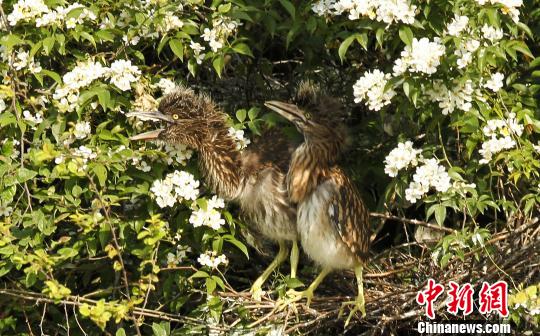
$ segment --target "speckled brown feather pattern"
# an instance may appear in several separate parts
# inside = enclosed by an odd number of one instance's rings
[[[287,178],[288,191],[292,202],[298,204],[299,219],[298,229],[304,250],[316,261],[327,267],[352,267],[356,263],[366,262],[368,257],[370,231],[369,226],[369,214],[356,188],[350,179],[336,163],[347,146],[348,140],[346,129],[343,123],[344,112],[335,99],[323,95],[309,83],[300,85],[299,93],[301,105],[297,105],[304,118],[296,122],[296,126],[304,136],[304,143],[299,146],[293,154]]]
[[[289,202],[285,181],[291,154],[294,148],[290,142],[277,130],[267,130],[244,150],[238,150],[236,140],[230,135],[226,121],[228,116],[216,106],[208,96],[194,93],[191,89],[181,87],[162,99],[158,108],[160,112],[175,117],[175,123],[165,129],[160,136],[161,140],[173,143],[182,143],[199,152],[199,165],[206,182],[217,195],[227,200],[237,202],[240,206],[242,214],[252,229],[271,240],[297,240],[295,206]]]
[[[353,253],[359,257],[362,262],[366,262],[368,258],[370,232],[369,227],[369,213],[353,183],[339,167],[333,167],[330,172],[328,179],[332,180],[338,187],[338,191],[334,195],[329,205],[328,205],[330,220],[336,229],[344,243],[348,246]]]

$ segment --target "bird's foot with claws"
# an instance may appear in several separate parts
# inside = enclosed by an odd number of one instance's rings
[[[257,301],[261,301],[262,296],[266,293],[262,290],[262,286],[256,283],[254,283],[251,288],[250,291],[252,298],[256,300]]]
[[[345,325],[346,327],[349,323],[351,319],[356,313],[357,311],[361,311],[362,317],[366,317],[365,305],[365,301],[363,296],[361,297],[357,297],[357,299],[353,301],[349,301],[343,302],[338,315],[339,319],[343,314],[345,306],[352,306],[350,310],[350,312],[347,319],[346,320]]]
[[[288,307],[292,304],[297,302],[305,298],[307,299],[307,307],[309,307],[312,299],[313,297],[313,291],[308,288],[309,289],[307,289],[303,291],[297,291],[293,289],[287,290],[285,298],[280,299],[277,303],[278,307],[278,311],[280,311]]]

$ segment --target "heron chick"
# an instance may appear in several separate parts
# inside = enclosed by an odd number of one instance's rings
[[[172,144],[183,144],[199,152],[199,166],[207,183],[219,197],[238,203],[242,216],[255,232],[279,244],[279,251],[274,260],[251,286],[251,293],[256,299],[260,299],[264,282],[279,265],[286,260],[289,252],[289,245],[292,245],[290,257],[291,269],[291,278],[296,277],[299,254],[296,225],[296,209],[288,200],[285,180],[293,148],[287,139],[277,130],[269,130],[244,150],[239,149],[226,124],[227,115],[218,108],[208,96],[196,93],[191,89],[180,87],[160,100],[157,112],[132,112],[127,115],[165,122],[165,127],[131,137],[130,140],[159,140]]]
[[[370,230],[369,225],[369,213],[352,181],[336,163],[347,144],[347,138],[345,128],[340,118],[343,110],[340,104],[334,99],[322,94],[318,88],[309,82],[305,82],[300,85],[297,95],[296,104],[274,101],[269,101],[264,104],[294,124],[304,138],[304,142],[294,151],[287,178],[288,190],[291,202],[297,204],[297,224],[301,245],[306,254],[322,267],[322,271],[308,288],[301,292],[289,291],[293,302],[305,297],[309,306],[314,291],[329,272],[335,269],[354,269],[358,284],[358,293],[356,300],[344,303],[343,307],[352,304],[353,308],[346,322],[347,325],[354,313],[359,310],[365,315],[365,304],[362,279],[363,267],[368,258]]]

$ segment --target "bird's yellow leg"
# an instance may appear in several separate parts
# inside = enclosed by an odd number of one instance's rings
[[[267,279],[278,266],[286,260],[288,253],[288,247],[284,241],[279,241],[279,249],[278,253],[274,259],[261,275],[259,276],[253,284],[250,290],[252,297],[256,299],[256,300],[260,300],[263,292],[262,290],[262,286]]]
[[[360,265],[354,268],[358,287],[358,294],[356,300],[352,301],[344,302],[342,306],[338,315],[340,317],[342,316],[344,307],[347,305],[353,305],[344,326],[348,325],[353,315],[358,311],[362,312],[362,317],[366,317],[365,304],[365,300],[363,290],[363,267],[364,266]]]
[[[290,259],[291,268],[290,277],[292,278],[296,278],[296,275],[298,266],[299,258],[299,254],[300,254],[297,240],[294,240],[292,244]]]
[[[331,272],[331,268],[324,268],[320,273],[305,291],[297,291],[293,289],[287,291],[287,298],[280,304],[284,307],[291,303],[297,302],[303,298],[307,298],[307,306],[309,307],[314,294],[314,292],[327,275]]]

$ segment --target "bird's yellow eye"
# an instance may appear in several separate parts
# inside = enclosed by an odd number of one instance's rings
[[[305,118],[308,120],[312,119],[311,118],[311,114],[308,112],[305,113]]]
[[[178,120],[179,118],[178,114],[173,114],[172,117],[174,120]]]

